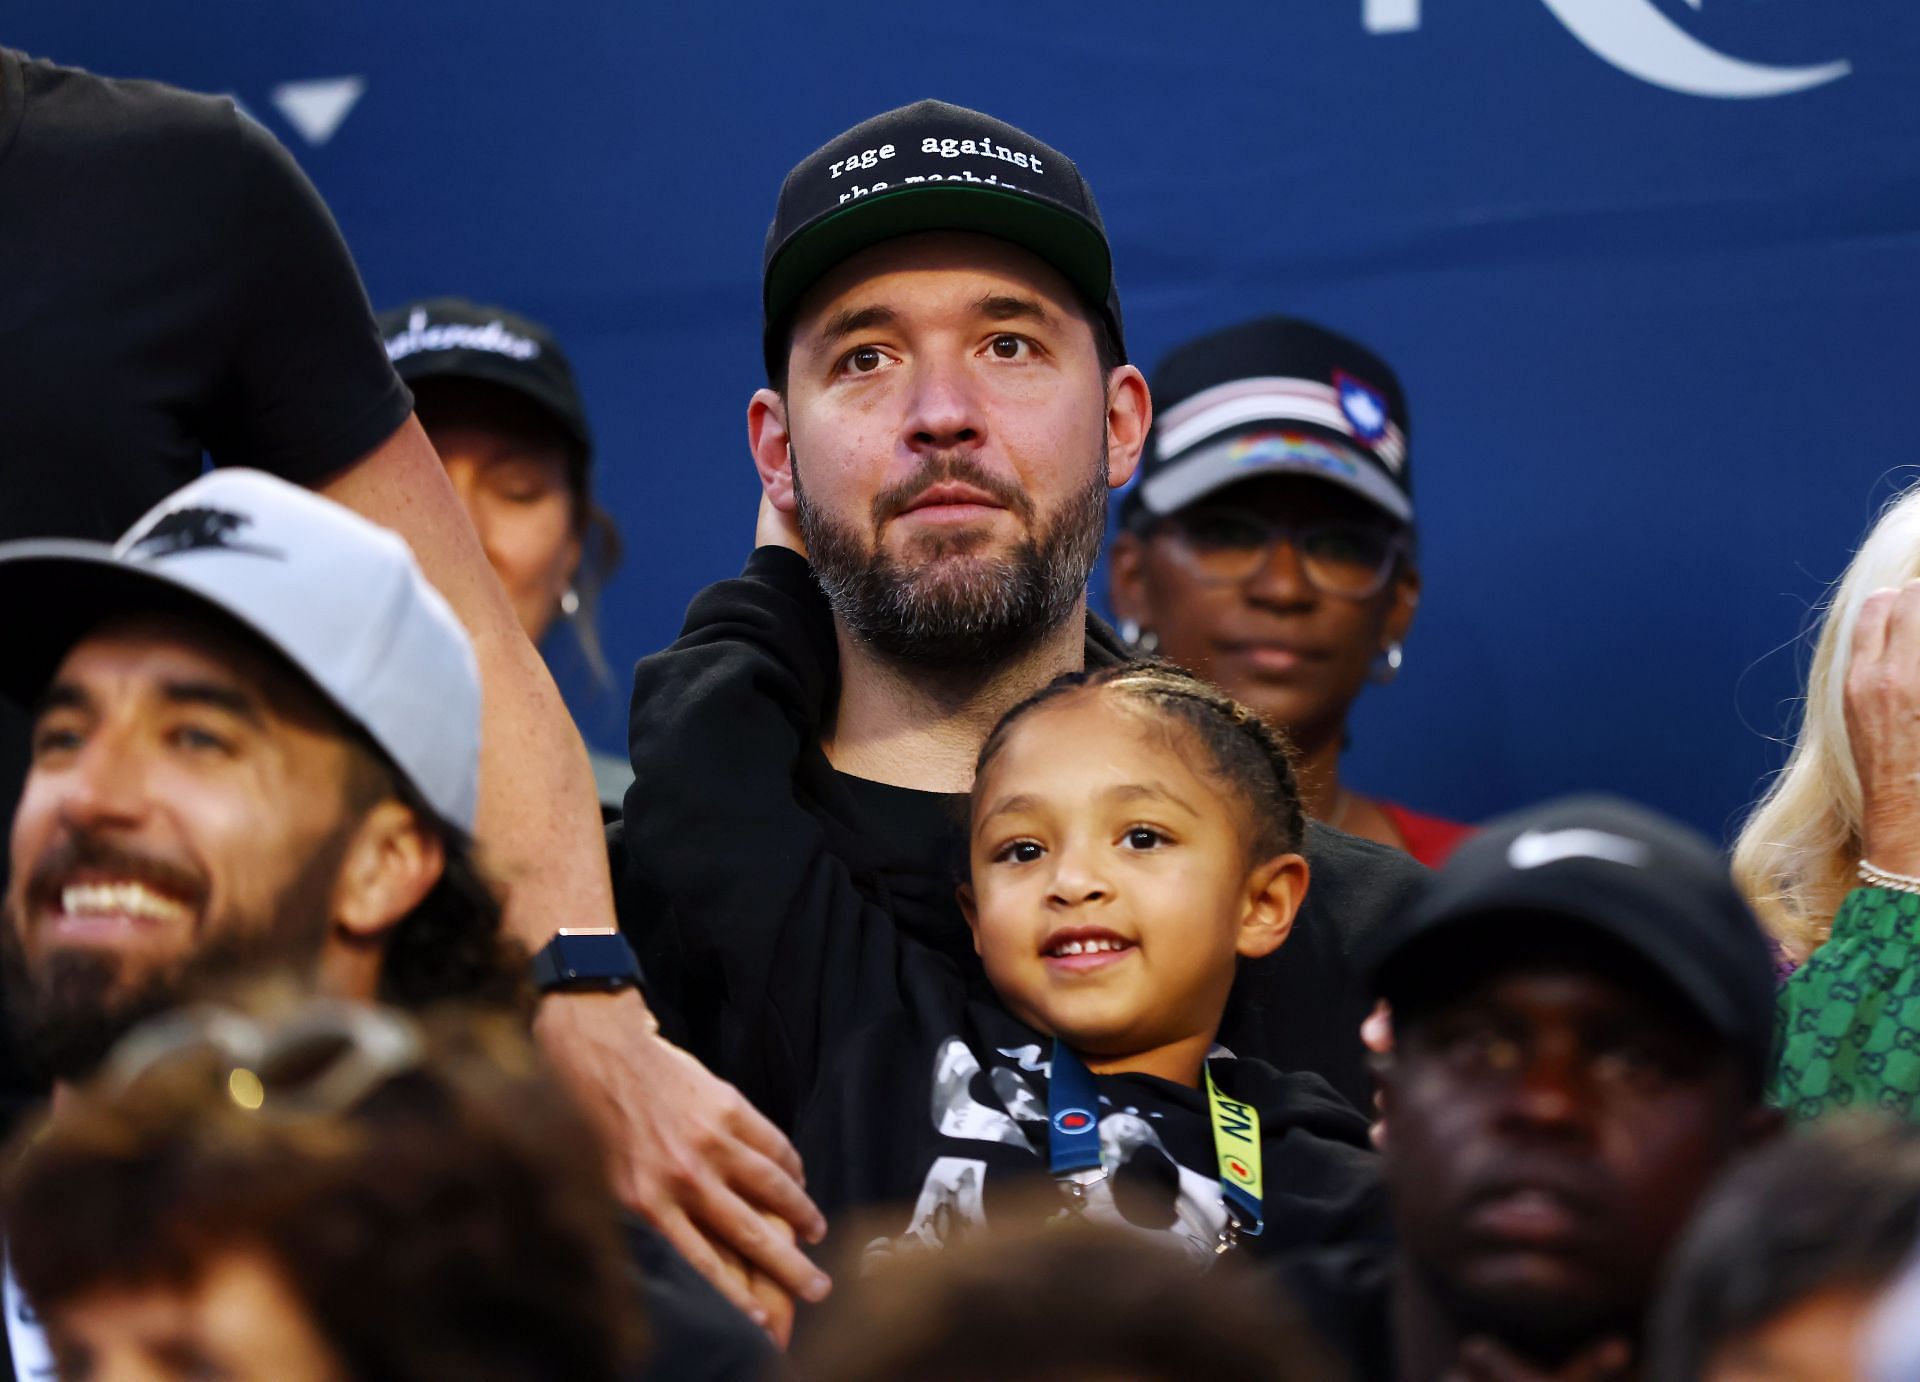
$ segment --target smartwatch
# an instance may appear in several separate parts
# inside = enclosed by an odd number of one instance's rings
[[[532,980],[541,992],[615,991],[627,988],[640,988],[644,979],[636,954],[623,935],[616,928],[562,929],[532,958]]]

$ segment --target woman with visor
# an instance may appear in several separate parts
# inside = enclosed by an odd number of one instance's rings
[[[1140,473],[1121,506],[1121,530],[1110,552],[1110,602],[1129,641],[1211,680],[1286,731],[1298,750],[1301,795],[1308,814],[1331,828],[1400,848],[1429,866],[1441,863],[1470,828],[1353,791],[1339,773],[1349,711],[1367,682],[1390,683],[1401,666],[1420,591],[1409,470],[1408,414],[1399,381],[1384,361],[1358,344],[1308,322],[1273,316],[1224,329],[1177,348],[1151,380],[1158,413]]]

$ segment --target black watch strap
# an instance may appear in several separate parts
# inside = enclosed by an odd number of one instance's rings
[[[532,959],[532,980],[541,992],[604,991],[642,987],[643,975],[635,952],[622,934],[614,928],[562,929]]]

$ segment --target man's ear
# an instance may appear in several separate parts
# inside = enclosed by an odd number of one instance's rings
[[[1257,865],[1250,876],[1247,905],[1241,921],[1236,950],[1242,957],[1257,958],[1270,954],[1286,940],[1307,890],[1310,870],[1307,860],[1298,853],[1286,853]]]
[[[1145,377],[1137,367],[1129,364],[1116,367],[1108,376],[1106,420],[1109,487],[1117,490],[1132,478],[1141,456],[1152,419],[1152,405]]]
[[[1150,627],[1149,602],[1146,592],[1146,543],[1138,534],[1123,528],[1116,533],[1108,549],[1109,600],[1116,618],[1122,622],[1130,621],[1144,628]]]
[[[970,930],[976,955],[980,953],[977,900],[970,881],[964,881],[957,886],[956,893],[958,904]]]
[[[783,512],[792,513],[797,509],[794,495],[791,446],[787,423],[785,398],[769,387],[756,390],[749,405],[748,422],[750,448],[764,492],[773,506]]]
[[[391,798],[374,806],[364,817],[348,845],[336,883],[331,916],[337,929],[356,942],[383,942],[391,930],[425,898],[442,876],[446,866],[445,845],[408,806]]]

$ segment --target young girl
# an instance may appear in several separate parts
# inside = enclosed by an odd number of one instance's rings
[[[1050,1213],[1076,1214],[1174,1236],[1201,1260],[1233,1248],[1265,1254],[1376,1233],[1384,1217],[1363,1118],[1316,1076],[1284,1073],[1213,1047],[1238,964],[1271,954],[1284,940],[1309,880],[1298,847],[1303,821],[1285,744],[1254,714],[1206,684],[1171,668],[1138,665],[1065,676],[1009,712],[983,746],[971,800],[970,878],[960,895],[992,992],[969,986],[954,963],[886,927],[814,957],[838,975],[811,974],[837,993],[895,991],[887,1014],[832,1041],[797,1126],[811,1192],[828,1216],[877,1204],[906,1206],[868,1254],[937,1244],[994,1218],[996,1202],[1030,1214],[1032,1197],[1005,1189],[1050,1175],[1059,1185]]]

